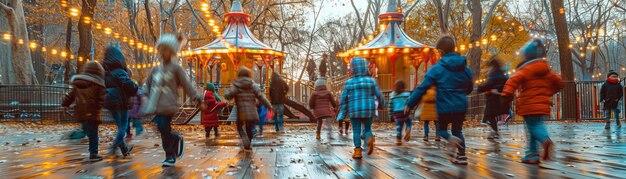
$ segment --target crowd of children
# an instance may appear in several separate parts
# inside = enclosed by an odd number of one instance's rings
[[[442,57],[424,76],[423,82],[414,89],[408,89],[404,81],[396,81],[387,103],[369,69],[366,58],[356,57],[350,60],[351,77],[346,82],[338,101],[332,93],[327,89],[325,71],[320,71],[322,77],[314,82],[314,91],[310,97],[309,106],[317,120],[316,139],[320,140],[322,124],[337,120],[339,127],[338,133],[347,135],[351,123],[354,147],[353,158],[361,160],[364,147],[368,155],[373,153],[376,138],[372,131],[373,118],[378,117],[378,110],[388,107],[388,115],[396,124],[396,145],[410,141],[414,117],[423,122],[423,141],[429,141],[430,123],[435,123],[435,142],[443,138],[457,151],[451,161],[456,164],[464,165],[468,163],[463,127],[468,106],[468,95],[474,90],[473,75],[467,65],[467,58],[455,51],[455,39],[450,36],[442,36],[435,45]],[[201,106],[201,123],[209,139],[212,130],[215,137],[220,137],[218,116],[228,104],[219,97],[218,87],[207,82],[204,94],[197,93],[178,61],[177,53],[185,40],[181,35],[165,34],[158,39],[157,46],[161,64],[152,69],[142,89],[132,81],[124,57],[118,47],[112,46],[107,49],[102,63],[87,62],[81,74],[74,75],[71,80],[72,89],[63,99],[63,108],[73,107],[89,140],[89,161],[103,160],[98,153],[98,126],[101,122],[101,108],[109,109],[119,129],[109,152],[114,154],[118,148],[123,156],[128,156],[132,149],[124,140],[125,134],[131,134],[129,127],[131,123],[136,127],[136,135],[144,133],[139,118],[149,115],[155,115],[153,119],[161,136],[162,146],[166,156],[162,166],[172,166],[183,155],[184,147],[183,137],[172,130],[171,121],[178,109],[178,89],[182,88],[189,97]],[[529,137],[528,149],[521,162],[532,164],[551,158],[554,146],[543,123],[551,112],[551,97],[563,87],[560,77],[551,70],[545,59],[546,55],[544,42],[535,38],[520,49],[522,60],[512,77],[507,78],[498,59],[494,57],[489,62],[490,69],[487,82],[480,85],[477,91],[486,93],[487,103],[484,118],[492,129],[489,139],[499,138],[496,118],[509,113],[511,104],[516,94],[516,114],[523,116]],[[248,151],[252,149],[252,141],[256,134],[263,135],[263,124],[272,117],[277,134],[284,132],[283,121],[284,106],[289,87],[276,72],[272,74],[269,101],[265,96],[261,87],[252,80],[252,71],[242,66],[237,73],[237,78],[224,93],[224,99],[234,101],[233,118],[244,149]],[[623,93],[617,73],[611,72],[601,90],[601,98],[607,118],[606,128],[609,128],[612,114],[618,115],[617,105]],[[537,143],[542,145],[543,153],[541,158]],[[409,113],[417,107],[415,114]],[[622,125],[617,121],[616,128]],[[451,124],[451,135],[448,130]]]

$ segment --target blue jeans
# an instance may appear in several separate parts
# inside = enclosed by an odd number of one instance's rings
[[[362,144],[361,137],[361,133],[363,129],[363,131],[366,142],[369,137],[373,137],[372,128],[373,119],[371,118],[353,118],[349,121],[351,121],[353,132],[353,140],[355,147],[356,148],[360,148]],[[365,147],[365,146],[366,145],[362,146]]]
[[[143,133],[144,129],[143,124],[142,126],[141,119],[139,118],[129,118],[129,124],[127,130],[127,135],[130,135],[131,133],[131,123],[134,128],[135,126],[135,135],[141,135],[139,134]]]
[[[273,118],[275,126],[276,131],[281,131],[283,130],[284,116],[284,104],[273,104],[274,116]]]
[[[110,110],[111,114],[115,121],[118,129],[117,134],[114,140],[113,148],[118,147],[122,148],[126,148],[127,147],[125,141],[124,137],[125,137],[127,129],[129,124],[128,119],[128,111],[126,110]]]
[[[537,153],[539,152],[537,148],[537,143],[542,143],[549,139],[549,136],[547,131],[543,123],[543,121],[547,119],[549,117],[546,115],[527,115],[522,117],[524,117],[524,118],[528,136],[528,147],[527,154],[532,153]]]
[[[410,131],[412,128],[412,119],[409,117],[408,117],[404,119],[395,119],[396,129],[397,134],[396,137],[398,138],[402,138],[402,131],[405,125],[406,127],[406,131]]]
[[[609,123],[610,123],[611,117],[615,117],[614,118],[616,121],[616,125],[620,125],[621,124],[620,121],[619,117],[620,111],[618,108],[613,109],[605,110],[606,122]],[[611,115],[612,114],[614,115]]]
[[[429,131],[430,126],[429,128],[430,121],[424,121],[424,127],[423,125],[424,132],[424,136],[428,136],[429,134],[430,129]],[[434,128],[435,130],[436,131],[438,127],[436,126],[438,126],[438,122],[436,121],[434,121],[435,128]],[[439,135],[435,132],[435,135],[437,136]]]
[[[438,136],[439,136],[447,140],[449,140],[451,136],[448,132],[448,125],[450,124],[452,125],[451,129],[452,135],[461,139],[461,148],[458,148],[458,154],[461,155],[465,155],[465,147],[466,149],[464,136],[462,132],[462,129],[465,116],[465,113],[454,113],[450,114],[439,114],[438,119],[437,132]]]
[[[181,136],[178,134],[173,132],[172,129],[171,124],[172,116],[169,116],[157,115],[153,118],[153,122],[155,122],[157,126],[157,128],[161,135],[162,145],[163,148],[166,154],[166,159],[175,159],[177,154],[178,143],[180,140]]]
[[[82,124],[82,128],[88,137],[89,142],[88,143],[89,147],[88,152],[89,150],[90,155],[94,155],[98,154],[98,141],[99,139],[98,134],[98,130],[99,122],[95,121],[83,121]]]

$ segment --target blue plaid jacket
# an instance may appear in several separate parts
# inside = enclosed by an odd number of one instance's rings
[[[347,118],[372,118],[377,116],[377,109],[383,109],[386,103],[381,93],[374,78],[368,76],[367,61],[360,57],[351,59],[352,76],[354,76],[347,81],[341,95],[340,102],[340,112],[337,118],[339,120]],[[378,106],[376,106],[376,102],[378,102]]]

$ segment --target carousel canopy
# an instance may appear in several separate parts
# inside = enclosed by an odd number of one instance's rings
[[[258,40],[251,32],[248,26],[250,22],[249,15],[243,12],[241,3],[239,0],[235,0],[232,4],[230,12],[225,14],[228,25],[223,32],[221,37],[206,45],[192,50],[194,54],[228,53],[246,53],[268,55],[283,56],[282,52],[271,47]]]
[[[391,0],[388,5],[387,11],[379,15],[379,19],[382,25],[380,26],[381,32],[376,37],[372,38],[369,42],[339,54],[340,57],[346,57],[378,54],[399,53],[397,52],[409,53],[416,49],[427,48],[427,46],[412,39],[404,32],[400,25],[403,21],[403,15],[398,8],[396,0]]]

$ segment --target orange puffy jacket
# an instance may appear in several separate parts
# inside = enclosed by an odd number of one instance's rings
[[[535,59],[524,62],[517,68],[517,72],[507,81],[503,90],[502,96],[509,97],[513,96],[516,90],[520,88],[520,92],[516,99],[516,113],[519,115],[549,115],[551,111],[552,101],[552,96],[563,88],[563,84],[559,75],[553,73],[545,60],[539,59]]]

